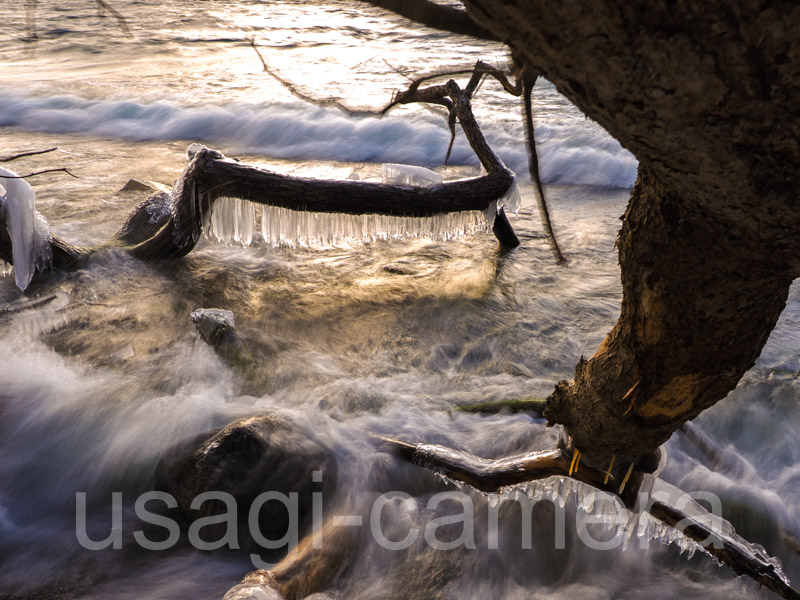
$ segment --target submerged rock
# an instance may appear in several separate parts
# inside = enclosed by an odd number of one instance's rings
[[[255,359],[235,330],[234,315],[232,311],[214,308],[198,309],[192,312],[190,317],[203,339],[232,367],[253,367]]]
[[[284,596],[275,588],[274,580],[268,572],[260,570],[252,572],[245,576],[242,582],[228,591],[223,598],[223,600],[285,600]],[[311,596],[317,596],[316,593]]]
[[[190,318],[205,341],[214,347],[225,340],[229,342],[235,340],[235,322],[233,312],[228,310],[213,308],[208,309],[197,309],[191,313]]]
[[[155,191],[153,187],[147,183],[139,181],[135,179],[129,179],[127,183],[120,189],[120,192],[135,191]]]
[[[164,191],[158,191],[148,197],[132,211],[121,228],[115,235],[116,239],[132,244],[137,244],[151,238],[156,233],[166,224],[171,214],[171,197],[169,193]]]
[[[313,492],[331,493],[336,483],[337,465],[328,449],[312,439],[291,421],[271,414],[241,419],[230,424],[214,435],[205,436],[188,445],[181,446],[162,459],[156,474],[156,489],[167,492],[176,498],[181,515],[191,521],[201,516],[224,514],[227,507],[220,501],[206,501],[198,511],[190,509],[192,501],[201,493],[215,491],[230,494],[236,502],[239,545],[244,549],[256,547],[248,526],[248,516],[255,499],[264,492],[275,492],[297,498],[297,516],[293,523],[285,505],[278,501],[268,501],[260,508],[258,522],[261,535],[271,540],[282,539],[290,527],[296,527],[301,539],[310,524]],[[203,534],[205,539],[219,539],[225,530],[220,528],[220,536],[212,531]]]

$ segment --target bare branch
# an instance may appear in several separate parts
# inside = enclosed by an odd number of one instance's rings
[[[406,104],[418,102],[434,102],[431,98],[447,95],[440,90],[442,86],[427,88],[421,93],[419,89],[423,83],[465,75],[472,75],[465,89],[466,99],[471,99],[484,76],[490,76],[497,80],[505,90],[515,96],[519,96],[521,92],[520,84],[511,84],[508,78],[508,73],[482,61],[478,60],[473,68],[434,72],[423,75],[413,80],[405,91],[397,92],[392,100],[381,112],[385,114],[395,106],[399,104]]]
[[[783,598],[795,600],[800,599],[800,592],[791,586],[788,582],[776,569],[772,559],[764,553],[753,550],[752,545],[736,534],[720,536],[715,531],[691,516],[663,502],[655,501],[649,509],[650,514],[670,526],[677,527],[682,534],[703,546],[705,550],[730,567],[739,575],[746,575]]]
[[[263,66],[263,71],[270,72],[264,59],[262,55],[258,49],[255,43],[255,38],[246,38],[250,45],[254,50],[258,56]]]
[[[413,80],[408,74],[408,73],[403,71],[389,63],[388,61],[382,58],[381,60],[392,70],[406,79],[410,82],[414,81]]]
[[[23,175],[11,176],[3,176],[0,178],[9,179],[23,179],[47,173],[58,172],[64,172],[74,178],[79,178],[79,177],[70,172],[67,168],[53,168],[51,169],[47,169],[34,172]]]
[[[495,41],[500,41],[496,35],[471,19],[466,11],[434,3],[428,0],[365,0],[371,4],[380,7],[400,15],[420,24],[442,31],[474,37],[480,39]]]
[[[95,0],[101,9],[101,11],[106,11],[113,15],[117,21],[119,27],[125,36],[131,39],[133,36],[127,24],[125,17],[104,0]]]
[[[52,152],[58,149],[57,147],[47,149],[43,150],[38,150],[30,151],[8,156],[0,157],[0,162],[9,162],[20,158],[42,154]]]
[[[534,189],[541,221],[550,242],[551,248],[558,264],[566,263],[566,259],[562,253],[554,233],[547,204],[541,182],[538,163],[538,157],[536,147],[533,117],[532,94],[536,78],[528,79],[524,75],[521,79],[523,90],[523,108],[525,116],[525,129],[529,162],[529,172]]]
[[[560,448],[549,452],[537,452],[495,460],[483,459],[468,453],[433,444],[411,444],[390,438],[378,437],[381,443],[400,458],[487,493],[495,493],[508,486],[554,476],[571,477],[599,489],[609,491],[610,486],[616,487],[613,474],[575,463],[576,459]],[[653,501],[647,508],[651,515],[672,527],[701,546],[740,575],[747,575],[784,598],[800,600],[800,593],[789,584],[763,550],[754,549],[748,542],[732,531],[721,536],[717,530],[708,526],[698,518],[661,501]],[[647,479],[633,478],[648,483],[650,491],[657,481],[663,489],[664,482],[648,474]],[[673,486],[668,488],[676,493],[685,496],[683,492]],[[628,476],[621,484],[623,488]]]
[[[532,453],[496,460],[483,459],[468,453],[433,444],[410,444],[391,438],[379,438],[383,443],[396,454],[409,462],[437,472],[453,480],[463,482],[485,493],[494,493],[507,486],[545,478],[556,475],[565,476],[572,476],[594,487],[603,488],[607,473],[582,465],[576,472],[572,468],[572,459],[568,453],[562,449]]]
[[[263,70],[281,84],[291,93],[298,98],[306,102],[322,107],[333,107],[350,116],[379,116],[380,113],[373,111],[352,109],[344,105],[338,100],[333,98],[321,99],[313,97],[302,92],[292,83],[279,75],[273,70],[269,68],[265,60],[255,44],[254,38],[247,38],[247,40],[256,52],[263,66]]]

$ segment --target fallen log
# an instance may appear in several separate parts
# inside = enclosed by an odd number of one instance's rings
[[[210,219],[215,202],[221,198],[237,198],[260,204],[300,211],[357,215],[380,215],[417,218],[479,210],[488,215],[497,238],[505,247],[514,247],[520,244],[499,202],[515,185],[515,176],[502,162],[487,143],[472,113],[468,94],[473,88],[468,86],[466,93],[452,79],[445,84],[410,90],[395,99],[395,103],[430,102],[444,104],[457,117],[468,140],[486,172],[484,176],[442,183],[428,188],[349,180],[321,180],[284,175],[226,158],[222,153],[203,147],[191,153],[190,161],[170,193],[156,193],[134,209],[119,232],[106,244],[89,248],[76,247],[51,234],[52,266],[58,268],[69,266],[101,249],[111,246],[125,248],[133,255],[146,260],[178,258],[186,255],[193,249]],[[11,238],[5,225],[5,212],[0,209],[0,260],[13,264]]]
[[[776,559],[770,557],[760,548],[744,540],[736,534],[721,535],[712,528],[668,504],[656,501],[649,508],[650,514],[670,526],[680,526],[680,530],[685,536],[702,545],[705,550],[740,575],[747,575],[783,598],[796,600],[800,598],[800,591],[792,587],[781,571]]]

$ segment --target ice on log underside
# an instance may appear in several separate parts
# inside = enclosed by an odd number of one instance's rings
[[[311,179],[284,175],[226,158],[219,152],[200,146],[190,147],[189,162],[170,193],[156,193],[132,211],[124,225],[107,244],[91,248],[78,248],[47,232],[39,217],[35,217],[31,189],[10,170],[0,182],[4,184],[0,215],[7,223],[0,227],[0,259],[10,264],[21,261],[19,242],[15,255],[14,245],[20,231],[6,218],[11,206],[23,203],[9,200],[6,188],[25,187],[27,220],[41,225],[24,229],[50,240],[48,259],[39,261],[40,269],[66,267],[107,246],[122,246],[142,259],[164,259],[185,256],[193,249],[203,232],[224,243],[251,244],[255,232],[256,210],[253,203],[262,205],[262,238],[271,245],[328,244],[348,240],[422,236],[447,239],[491,227],[501,244],[511,247],[520,244],[505,214],[504,206],[516,211],[518,204],[515,176],[487,144],[472,113],[468,96],[452,79],[445,84],[414,90],[413,101],[443,101],[458,119],[486,174],[475,178],[441,182],[435,173],[418,167],[387,164],[382,167],[383,182]],[[32,259],[24,259],[22,272],[25,280],[18,282],[23,290],[30,281]]]

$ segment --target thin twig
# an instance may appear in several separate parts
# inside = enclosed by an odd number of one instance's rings
[[[104,10],[112,14],[118,22],[118,26],[126,37],[132,38],[133,36],[127,24],[126,18],[104,0],[95,0],[98,5]]]
[[[38,35],[36,27],[36,0],[26,0],[26,24],[27,34],[26,41],[34,41],[38,39]]]
[[[465,89],[468,97],[472,95],[480,82],[480,78],[484,76],[491,76],[499,82],[505,91],[515,96],[519,96],[521,92],[520,84],[511,84],[505,71],[500,70],[487,63],[479,60],[472,69],[462,69],[436,72],[420,76],[412,81],[407,90],[397,93],[390,103],[382,110],[384,114],[396,105],[408,103],[407,98],[416,97],[416,92],[423,83],[445,78],[449,78],[466,75],[471,75],[471,79]]]
[[[406,79],[410,82],[414,81],[407,72],[404,72],[398,68],[389,63],[385,58],[380,59],[392,70]]]
[[[54,168],[52,169],[47,169],[38,171],[23,175],[19,175],[13,176],[6,175],[0,176],[0,179],[24,179],[35,176],[47,173],[58,172],[64,172],[74,178],[80,178],[75,175],[66,168]]]
[[[255,38],[246,38],[250,45],[254,50],[258,56],[263,66],[263,71],[269,72],[268,67],[263,57],[257,47],[255,43]]]
[[[322,99],[316,98],[306,94],[297,89],[294,84],[280,76],[269,67],[257,47],[253,38],[247,38],[247,40],[256,52],[263,66],[263,70],[281,84],[291,93],[295,96],[304,101],[322,107],[333,107],[350,116],[378,116],[382,114],[375,111],[351,109],[337,100],[332,98]]]
[[[57,147],[47,149],[43,150],[38,150],[25,152],[13,155],[8,156],[0,157],[0,162],[9,162],[20,158],[42,154],[52,152],[58,149]]]
[[[524,76],[521,77],[523,90],[523,108],[525,116],[525,128],[529,162],[529,170],[531,181],[534,186],[536,198],[542,224],[550,242],[551,248],[558,264],[566,263],[566,259],[562,253],[557,241],[552,225],[549,212],[541,182],[536,147],[533,117],[532,94],[536,76],[530,80]]]
[[[395,72],[406,79],[410,82],[414,81],[407,73],[396,67],[392,65],[387,61],[385,59],[381,59],[385,64]],[[424,109],[433,114],[439,117],[445,116],[438,110],[433,106],[424,103],[419,105]],[[447,163],[447,158],[445,161],[445,166]],[[449,150],[448,155],[449,157]]]

